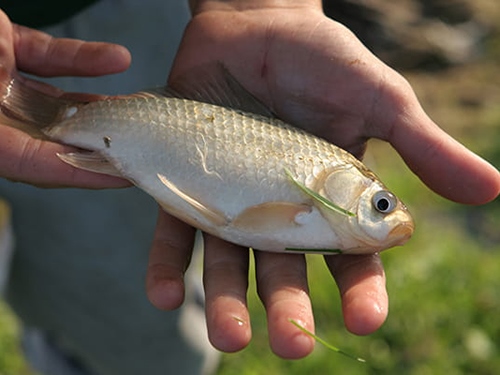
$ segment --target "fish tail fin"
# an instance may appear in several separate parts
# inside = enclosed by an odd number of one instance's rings
[[[28,80],[18,75],[13,75],[4,68],[0,66],[0,124],[6,125],[20,129],[34,135],[43,135],[43,129],[48,127],[61,118],[65,110],[72,102],[46,94],[32,87]]]

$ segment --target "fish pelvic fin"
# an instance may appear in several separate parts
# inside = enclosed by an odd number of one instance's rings
[[[123,178],[123,174],[112,164],[103,156],[97,152],[88,152],[82,151],[84,152],[61,153],[57,153],[57,155],[61,160],[70,165],[77,168],[97,173],[120,177]]]
[[[211,222],[217,226],[226,226],[229,222],[228,218],[221,212],[217,210],[211,208],[205,205],[199,201],[187,194],[180,189],[172,182],[165,176],[161,174],[157,174],[158,179],[160,180],[162,184],[184,201],[188,203],[200,213],[207,219]]]
[[[43,134],[43,129],[50,126],[62,118],[67,110],[68,106],[79,104],[80,102],[67,100],[52,96],[35,89],[28,79],[16,74],[13,75],[4,68],[0,66],[0,118],[3,124],[22,130],[38,138],[46,138]]]
[[[294,184],[307,195],[315,201],[324,207],[336,213],[351,217],[356,217],[356,214],[345,209],[332,202],[323,196],[304,185],[297,180],[288,169],[285,169],[285,173]]]

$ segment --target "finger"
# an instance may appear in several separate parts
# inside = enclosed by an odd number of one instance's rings
[[[130,64],[131,58],[129,51],[124,47],[116,44],[97,42],[86,42],[79,40],[63,38],[54,38],[43,32],[14,24],[14,40],[17,66],[19,70],[40,76],[60,76],[64,75],[83,76],[94,76],[117,73],[127,69]]]
[[[106,175],[94,173],[75,168],[63,162],[57,157],[57,153],[75,152],[73,148],[42,140],[33,138],[20,130],[0,125],[0,175],[8,179],[25,182],[42,187],[66,187],[97,188],[114,188],[130,186],[129,182],[123,179]]]
[[[358,335],[364,335],[369,334],[377,330],[383,323],[387,317],[388,309],[388,298],[385,286],[385,276],[379,255],[357,255],[325,256],[326,262],[337,283],[342,299],[342,305],[344,320],[347,329],[351,332]]]
[[[383,133],[375,136],[388,140],[403,158],[412,171],[418,175],[426,185],[439,194],[454,201],[469,204],[483,204],[496,198],[500,192],[500,174],[496,168],[466,148],[443,131],[425,114],[408,83],[400,77],[391,74],[391,79],[387,80],[382,91],[373,116],[373,122],[390,126],[378,126],[377,129],[387,129]]]
[[[308,355],[314,349],[314,340],[296,327],[289,321],[292,319],[311,332],[315,331],[311,304],[308,293],[306,264],[304,256],[300,255],[268,253],[255,251],[257,283],[259,295],[266,309],[267,315],[270,344],[274,353],[283,358],[290,359],[296,359]]]
[[[151,303],[158,308],[164,310],[171,310],[179,307],[183,303],[185,294],[184,278],[184,274],[189,264],[194,244],[194,239],[195,229],[184,223],[160,209],[159,213],[152,246],[150,252],[146,278],[146,288],[148,297]]]
[[[205,234],[204,280],[206,301],[206,313],[209,338],[213,346],[220,350],[227,352],[234,352],[242,349],[249,343],[251,336],[250,318],[247,307],[246,298],[248,283],[249,250]]]

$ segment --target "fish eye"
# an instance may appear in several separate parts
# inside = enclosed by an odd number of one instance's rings
[[[381,213],[387,214],[393,212],[397,205],[397,200],[395,196],[390,192],[385,190],[381,190],[374,194],[372,199],[372,203],[375,209]]]

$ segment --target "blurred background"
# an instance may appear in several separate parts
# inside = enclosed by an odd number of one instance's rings
[[[338,295],[331,291],[337,289],[320,256],[309,256],[310,285],[318,335],[332,344],[367,361],[363,364],[337,354],[318,344],[313,354],[304,360],[288,361],[277,358],[269,349],[264,311],[256,295],[253,279],[248,295],[252,315],[253,339],[249,347],[241,352],[224,355],[218,375],[283,374],[449,374],[500,374],[500,199],[481,207],[465,206],[446,201],[430,191],[412,175],[388,144],[371,140],[365,161],[409,207],[417,224],[416,234],[406,246],[383,253],[390,299],[390,311],[387,321],[378,332],[367,337],[359,337],[348,333],[343,325]],[[499,167],[500,160],[500,8],[496,0],[401,0],[397,2],[382,0],[359,0],[333,1],[324,1],[327,14],[350,28],[376,55],[403,74],[413,86],[424,108],[439,125],[469,148]],[[22,358],[18,336],[18,325],[7,306],[0,304],[0,375],[34,375]]]

